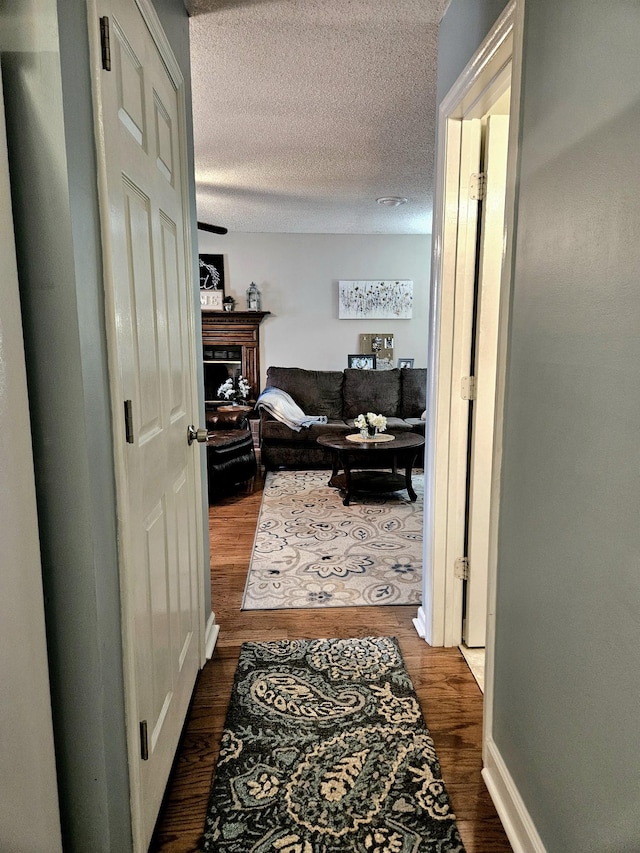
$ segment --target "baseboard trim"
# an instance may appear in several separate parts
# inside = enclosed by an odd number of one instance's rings
[[[212,656],[218,636],[220,627],[215,621],[215,614],[211,611],[207,624],[205,632],[205,656],[206,660],[210,660]]]
[[[412,621],[416,631],[421,639],[426,639],[426,628],[427,628],[425,615],[424,608],[420,607],[417,612],[417,616]]]
[[[485,766],[481,773],[497,811],[514,853],[546,853],[546,850],[538,834],[517,788],[495,743],[491,737],[485,741]]]

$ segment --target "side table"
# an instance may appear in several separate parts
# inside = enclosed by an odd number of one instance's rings
[[[245,405],[223,405],[211,410],[208,414],[207,421],[209,430],[213,427],[216,429],[244,429],[248,426],[247,422],[249,413],[253,411],[253,407]]]

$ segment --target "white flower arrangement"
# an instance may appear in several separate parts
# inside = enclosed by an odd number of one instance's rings
[[[360,414],[357,417],[354,421],[356,427],[361,430],[374,430],[378,432],[382,432],[386,430],[387,424],[387,420],[385,416],[371,412],[367,412],[366,415]]]
[[[217,392],[220,398],[231,401],[247,400],[252,389],[249,383],[241,374],[233,378],[229,378],[223,383],[219,387]]]

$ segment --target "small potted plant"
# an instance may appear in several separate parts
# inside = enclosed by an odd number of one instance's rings
[[[235,304],[235,300],[232,296],[228,295],[223,298],[223,307],[225,311],[229,312],[234,310]]]

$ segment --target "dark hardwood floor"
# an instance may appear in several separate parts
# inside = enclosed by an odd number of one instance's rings
[[[432,736],[467,853],[508,853],[512,851],[481,777],[482,694],[458,649],[431,648],[417,636],[411,620],[416,614],[415,606],[344,608],[273,611],[240,611],[240,606],[262,494],[262,482],[257,482],[251,495],[240,492],[220,500],[209,509],[213,609],[221,629],[213,657],[201,671],[150,852],[197,853],[205,819],[209,790],[241,642],[286,638],[311,638],[383,635],[397,637]]]

